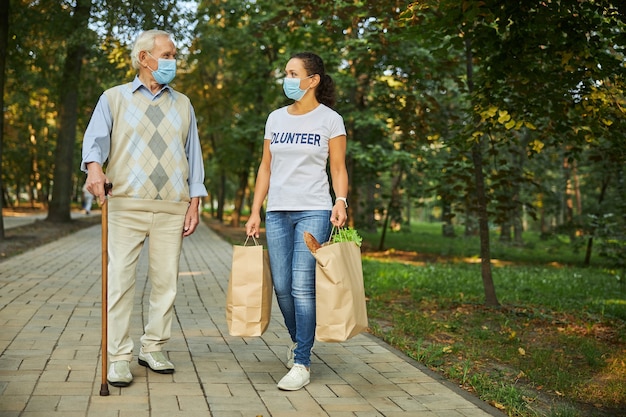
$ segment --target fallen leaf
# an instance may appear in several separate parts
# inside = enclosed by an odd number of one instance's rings
[[[493,406],[498,409],[503,410],[505,409],[505,406],[498,402],[494,401],[490,404]]]

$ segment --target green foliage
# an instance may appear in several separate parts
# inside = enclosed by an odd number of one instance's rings
[[[340,228],[336,229],[332,235],[332,239],[333,243],[346,242],[353,242],[360,247],[362,243],[362,239],[358,232],[354,228],[348,227],[346,228]]]
[[[460,106],[453,108],[447,130],[437,125],[438,139],[454,151],[444,153],[446,160],[432,167],[443,167],[442,181],[434,182],[433,187],[442,200],[461,215],[471,233],[475,188],[471,173],[466,168],[468,146],[487,137],[485,172],[491,219],[504,228],[522,221],[522,211],[542,219],[547,210],[557,210],[566,193],[561,184],[571,180],[572,171],[559,169],[559,161],[574,157],[580,170],[599,149],[616,158],[607,158],[601,169],[612,179],[621,177],[625,160],[623,127],[612,129],[614,123],[624,123],[624,22],[619,12],[611,4],[594,2],[525,4],[466,1],[460,6],[456,1],[425,1],[412,3],[400,17],[410,33],[423,41],[439,62],[463,64],[463,56],[471,53],[472,73],[468,72],[465,79],[446,68],[439,74],[459,81]],[[609,189],[616,192],[614,203],[623,204],[625,193],[619,191],[619,182],[610,181]],[[601,182],[583,183],[585,195],[594,196]],[[539,162],[534,161],[541,154],[548,154]],[[550,200],[557,204],[545,205]]]

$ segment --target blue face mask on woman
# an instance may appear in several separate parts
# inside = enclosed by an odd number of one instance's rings
[[[159,58],[157,70],[153,70],[152,74],[156,82],[163,85],[168,84],[173,80],[176,74],[176,59],[167,59]],[[148,52],[148,54],[153,55]]]
[[[291,99],[298,101],[305,95],[309,88],[303,91],[300,87],[300,83],[302,79],[298,78],[283,78],[283,89],[286,96]],[[306,79],[313,77],[316,74],[303,78]]]

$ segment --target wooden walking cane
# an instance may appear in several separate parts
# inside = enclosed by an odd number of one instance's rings
[[[102,268],[102,309],[101,313],[102,327],[102,340],[101,344],[102,356],[102,379],[100,391],[100,396],[109,396],[109,390],[107,380],[107,364],[108,354],[107,350],[108,332],[108,200],[107,196],[112,187],[111,183],[104,184],[104,201],[101,208],[102,212],[101,216],[102,232],[102,246],[101,250]]]

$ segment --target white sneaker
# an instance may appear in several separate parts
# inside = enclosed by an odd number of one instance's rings
[[[300,389],[309,384],[310,380],[310,371],[303,365],[299,364],[295,364],[287,374],[281,379],[277,385],[278,389],[289,391],[295,391]]]
[[[121,360],[121,361],[110,362],[107,375],[107,379],[110,384],[115,387],[125,387],[129,386],[133,379],[132,373],[130,371],[129,365],[129,361]]]
[[[290,369],[293,367],[294,363],[295,354],[294,352],[298,345],[297,343],[293,343],[288,349],[287,354],[287,364],[286,366]]]

